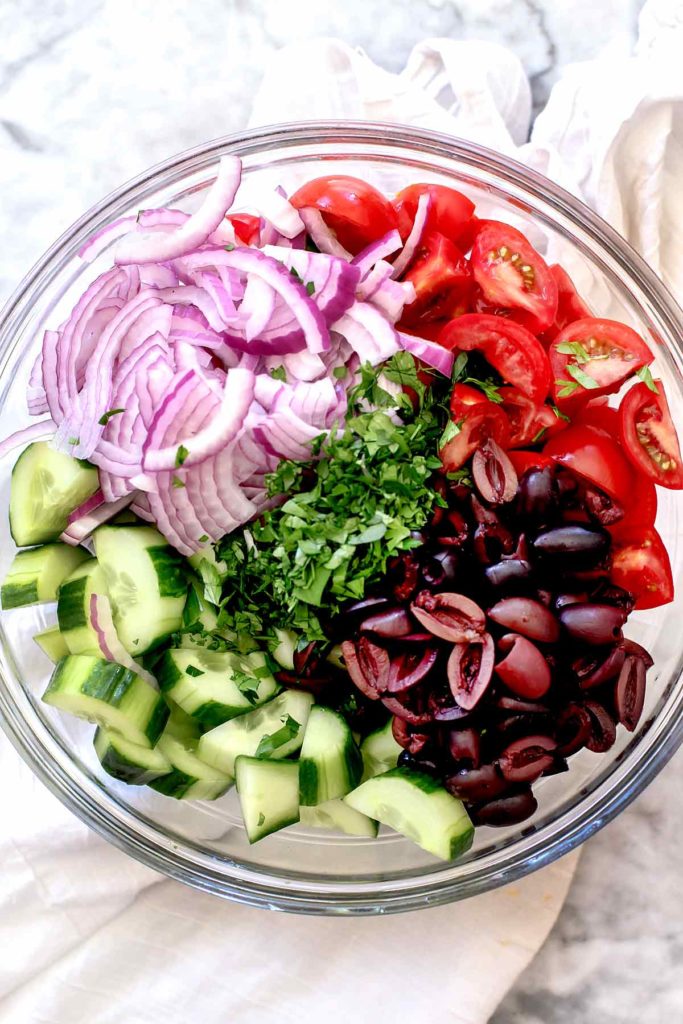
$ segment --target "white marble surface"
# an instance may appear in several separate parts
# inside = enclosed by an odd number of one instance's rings
[[[45,246],[85,208],[128,177],[174,152],[244,125],[262,66],[277,47],[299,36],[336,35],[365,48],[372,58],[392,69],[400,68],[414,43],[427,36],[492,39],[507,44],[520,56],[532,81],[536,106],[541,106],[562,65],[610,51],[626,52],[632,43],[640,0],[338,0],[194,0],[0,0],[0,299],[4,299]],[[643,796],[615,822],[587,843],[574,886],[550,940],[494,1017],[493,1024],[655,1024],[683,1020],[683,888],[681,884],[683,813],[679,780],[683,759],[680,754]]]

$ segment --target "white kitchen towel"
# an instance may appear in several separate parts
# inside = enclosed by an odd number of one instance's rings
[[[575,854],[514,885],[456,905],[396,917],[358,920],[297,918],[231,905],[157,876],[90,833],[35,781],[5,740],[0,745],[0,799],[3,810],[0,859],[0,1024],[271,1024],[287,1021],[342,1022],[446,1019],[461,1024],[483,1024],[547,936],[565,897],[578,858]],[[591,62],[567,70],[525,144],[530,118],[529,87],[517,58],[494,44],[431,39],[416,47],[401,75],[390,74],[336,40],[319,40],[283,50],[269,68],[254,105],[252,123],[330,116],[409,122],[470,138],[519,157],[580,194],[631,240],[672,288],[683,294],[681,183],[683,179],[683,77],[679,68],[683,36],[682,0],[649,0],[642,13],[640,40],[634,57]]]

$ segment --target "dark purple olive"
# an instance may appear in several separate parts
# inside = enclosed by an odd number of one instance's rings
[[[301,675],[291,672],[281,670],[275,672],[274,675],[278,682],[289,688],[301,689],[306,690],[318,696],[329,687],[330,680],[329,676],[325,675],[316,676],[310,675]]]
[[[452,548],[462,548],[468,543],[470,532],[469,525],[462,514],[456,510],[452,510],[444,514],[435,531],[436,542],[441,546]]]
[[[450,689],[457,704],[468,711],[474,708],[486,691],[491,681],[495,657],[494,639],[488,633],[484,633],[481,637],[468,643],[459,643],[454,646],[448,661],[447,672]]]
[[[487,567],[484,572],[488,582],[497,589],[513,589],[529,583],[533,572],[530,562],[517,558],[503,560]]]
[[[536,597],[540,604],[541,604],[546,608],[550,609],[553,603],[553,595],[552,591],[540,587],[536,592]]]
[[[652,658],[648,651],[639,644],[632,640],[627,638],[622,638],[620,642],[621,647],[627,656],[633,656],[641,659],[645,664],[646,669],[649,669],[654,663]]]
[[[293,654],[293,659],[294,671],[297,675],[312,674],[319,665],[320,660],[316,653],[316,646],[315,642],[311,642],[300,650],[295,650]]]
[[[415,646],[406,651],[402,651],[391,659],[388,680],[387,689],[390,694],[399,694],[404,692],[421,682],[431,670],[436,662],[438,654],[437,647],[431,646],[419,647]]]
[[[455,643],[462,643],[477,639],[485,630],[485,614],[475,602],[461,594],[446,592],[433,594],[428,591],[421,591],[411,606],[411,612],[423,627],[439,638]]]
[[[392,715],[403,720],[412,725],[416,726],[429,724],[433,721],[434,716],[431,710],[420,707],[412,706],[403,700],[404,695],[394,696],[389,697],[387,696],[382,697],[382,703]]]
[[[560,620],[563,626],[573,639],[581,641],[590,645],[602,646],[612,643],[620,638],[620,631],[627,618],[627,614],[624,610],[610,605],[586,603],[570,605],[563,608],[559,614]]]
[[[405,767],[415,771],[420,771],[435,775],[439,774],[439,769],[436,763],[428,757],[424,757],[420,754],[416,755],[412,754],[409,750],[405,750],[398,756],[397,763],[398,767]]]
[[[517,491],[518,479],[513,465],[506,453],[492,438],[487,438],[475,452],[472,462],[472,475],[475,486],[484,500],[494,505],[504,504],[512,501]]]
[[[374,614],[363,620],[360,626],[361,631],[374,633],[379,636],[386,638],[400,638],[414,631],[414,621],[406,609],[401,607],[388,607]]]
[[[548,706],[540,703],[523,700],[519,698],[503,695],[496,700],[496,707],[501,710],[522,714],[548,714],[549,710]]]
[[[516,502],[516,509],[518,517],[526,524],[530,524],[535,527],[547,525],[554,515],[557,505],[557,490],[555,484],[555,475],[552,467],[528,469],[520,479]]]
[[[553,752],[557,746],[555,740],[548,736],[540,735],[530,735],[516,740],[507,746],[498,759],[498,765],[503,776],[510,782],[532,782],[539,778],[543,773],[553,762]]]
[[[480,740],[479,733],[474,729],[470,727],[459,729],[451,729],[448,738],[449,753],[452,759],[459,762],[467,762],[467,767],[471,769],[478,768],[480,761]]]
[[[421,573],[423,581],[429,586],[440,586],[446,583],[452,583],[457,577],[459,565],[458,555],[453,551],[445,550],[430,556],[422,565]]]
[[[394,580],[392,590],[394,598],[399,602],[408,601],[412,596],[417,588],[419,577],[419,561],[417,555],[414,551],[406,551],[390,561],[389,566],[390,575]]]
[[[576,478],[571,471],[563,467],[556,467],[556,476],[555,480],[559,501],[564,506],[570,505],[576,501],[579,490],[579,484]]]
[[[513,534],[501,523],[494,525],[481,524],[477,527],[474,534],[473,545],[475,557],[481,564],[486,565],[499,561],[507,554],[513,553],[515,547]]]
[[[509,788],[509,784],[502,776],[494,764],[487,764],[475,769],[464,769],[446,778],[444,782],[446,788],[453,794],[469,802],[476,802],[490,800],[505,792]]]
[[[538,804],[529,787],[526,787],[522,790],[510,795],[500,797],[472,810],[470,814],[473,824],[501,827],[518,824],[532,816],[537,809]]]
[[[590,656],[583,656],[573,660],[572,669],[578,678],[579,686],[585,690],[598,686],[613,679],[619,674],[625,658],[625,653],[622,647],[618,645],[605,652],[601,650]]]
[[[357,642],[349,641],[344,641],[341,646],[346,667],[353,682],[368,698],[374,700],[378,699],[388,686],[390,661],[387,651],[372,642],[365,636],[361,636]]]
[[[625,513],[623,507],[612,499],[609,495],[596,487],[584,485],[582,499],[583,506],[591,517],[604,526],[612,525],[623,519]]]
[[[526,638],[515,634],[506,634],[498,641],[498,649],[507,656],[495,666],[495,672],[507,687],[519,696],[533,700],[544,696],[551,686],[551,671],[547,661],[535,645]]]
[[[587,593],[576,592],[578,593],[561,593],[556,596],[553,602],[554,609],[559,612],[562,608],[579,603],[586,603],[589,599]]]
[[[590,598],[591,602],[614,605],[623,609],[628,612],[632,611],[635,606],[635,598],[633,594],[618,586],[612,584],[607,580],[602,580],[598,581],[598,585],[594,588]]]
[[[408,725],[404,720],[394,717],[392,721],[392,733],[395,740],[403,749],[408,751],[414,755],[420,753],[425,747],[431,738],[428,734],[411,731]]]
[[[557,753],[564,757],[568,757],[586,745],[592,734],[592,722],[590,714],[583,705],[569,703],[560,713],[556,721]]]
[[[610,548],[610,535],[599,527],[574,524],[561,526],[541,533],[531,543],[533,554],[549,566],[576,571],[597,566]]]
[[[389,605],[389,598],[382,596],[370,597],[352,603],[346,606],[341,614],[346,618],[355,618],[360,620]]]
[[[488,616],[496,623],[527,638],[541,642],[552,643],[558,639],[560,632],[559,623],[551,612],[539,602],[531,598],[517,596],[502,599],[489,609]]]
[[[548,777],[554,775],[561,774],[569,771],[569,766],[567,760],[563,757],[555,756],[551,765],[543,771],[543,777]]]
[[[414,632],[401,637],[401,646],[407,643],[412,644],[430,644],[433,640],[433,634],[426,632]]]
[[[586,747],[593,752],[602,753],[610,749],[616,740],[616,726],[611,716],[603,706],[595,701],[584,701],[584,707],[588,711],[591,721],[591,734],[586,743]]]
[[[455,702],[449,689],[443,693],[434,693],[430,695],[428,705],[433,721],[439,723],[452,723],[467,719],[471,713],[470,711],[465,709]]]
[[[647,670],[645,661],[638,657],[629,654],[623,663],[615,689],[615,706],[619,720],[630,733],[634,731],[641,717],[645,700],[646,674]]]

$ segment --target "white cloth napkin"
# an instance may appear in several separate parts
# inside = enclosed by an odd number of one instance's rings
[[[548,935],[566,895],[577,860],[576,854],[514,885],[457,905],[396,917],[358,920],[296,918],[232,905],[159,877],[90,833],[36,781],[4,739],[0,743],[0,804],[4,810],[0,847],[0,1020],[5,1024],[191,1024],[271,1024],[287,1021],[425,1021],[436,1017],[461,1024],[483,1024]],[[415,48],[399,76],[376,67],[366,56],[334,40],[318,40],[285,49],[270,65],[254,105],[252,124],[327,116],[409,122],[469,138],[515,155],[581,195],[627,236],[671,287],[683,295],[682,192],[683,172],[683,1],[649,0],[642,12],[639,44],[634,57],[596,61],[567,69],[526,143],[531,109],[529,87],[518,59],[494,43],[427,40]]]

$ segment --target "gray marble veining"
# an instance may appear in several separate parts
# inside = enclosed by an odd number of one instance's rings
[[[505,43],[519,55],[531,80],[537,109],[542,105],[562,65],[608,52],[627,52],[633,41],[640,0],[350,0],[328,3],[314,0],[157,0],[0,0],[0,299],[4,299],[43,250],[84,209],[127,178],[170,154],[245,125],[260,72],[276,48],[296,38],[333,34],[365,49],[371,57],[394,71],[402,67],[413,44],[426,37],[483,38]],[[683,759],[680,755],[638,801],[586,846],[573,889],[550,940],[496,1014],[492,1024],[661,1024],[683,1020],[683,803],[679,796]]]

